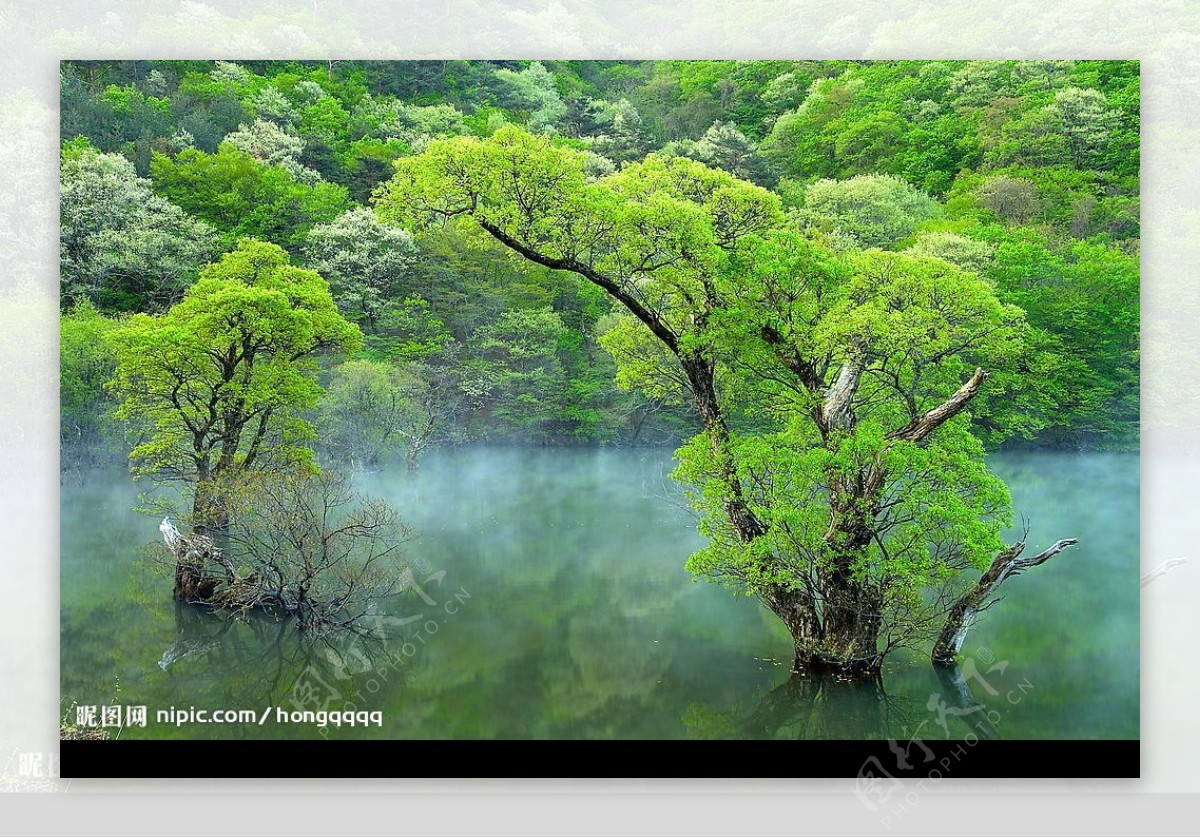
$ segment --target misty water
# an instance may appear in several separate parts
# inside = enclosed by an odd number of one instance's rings
[[[156,711],[181,708],[263,711],[265,707],[382,710],[382,727],[328,729],[327,738],[902,738],[964,738],[970,731],[1000,738],[1136,738],[1139,714],[1139,469],[1135,455],[1031,452],[993,454],[990,465],[1009,483],[1018,513],[1029,519],[1031,549],[1040,549],[1059,537],[1079,536],[1080,546],[1005,584],[1005,598],[970,632],[964,651],[976,672],[957,685],[937,674],[921,653],[895,655],[886,665],[882,685],[790,680],[791,648],[785,629],[755,601],[690,577],[683,563],[701,541],[670,475],[670,450],[470,448],[430,452],[416,474],[397,469],[359,477],[362,492],[395,502],[416,537],[406,549],[419,587],[381,604],[375,640],[342,636],[312,643],[287,623],[257,617],[235,622],[171,602],[171,578],[146,560],[159,519],[133,511],[139,488],[120,470],[95,472],[63,482],[61,522],[61,682],[64,713],[73,705],[146,705],[150,724],[121,730],[121,738],[318,738],[323,732],[308,723],[158,724]]]

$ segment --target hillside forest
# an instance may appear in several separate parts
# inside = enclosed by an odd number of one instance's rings
[[[1131,61],[460,61],[384,62],[70,61],[61,66],[61,427],[64,470],[128,461],[134,476],[189,487],[185,530],[163,520],[163,536],[175,554],[175,599],[223,607],[281,609],[305,627],[347,626],[394,588],[396,510],[370,504],[345,514],[351,493],[337,475],[417,468],[432,449],[473,445],[676,448],[674,476],[696,514],[704,541],[687,568],[759,599],[791,632],[798,669],[874,674],[892,649],[932,643],[935,663],[952,663],[976,614],[993,604],[999,583],[1077,543],[1066,537],[1033,557],[1005,536],[1015,517],[1007,487],[986,465],[995,449],[1135,450],[1139,439],[1139,70]]]

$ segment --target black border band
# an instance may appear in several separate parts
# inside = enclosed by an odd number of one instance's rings
[[[942,780],[948,778],[1136,778],[1140,776],[1140,742],[1136,740],[997,740],[904,742],[820,740],[794,741],[724,740],[719,741],[553,740],[73,740],[61,742],[61,776],[69,778],[461,778],[473,777],[668,778],[813,778],[844,777],[886,783],[898,778]]]

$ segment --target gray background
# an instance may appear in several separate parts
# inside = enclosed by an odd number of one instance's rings
[[[0,533],[0,790],[61,793],[0,796],[0,830],[63,832],[72,823],[93,834],[161,834],[169,830],[291,835],[338,830],[541,834],[639,832],[771,834],[780,832],[958,834],[1036,830],[1110,834],[1193,830],[1200,787],[1200,729],[1195,644],[1200,635],[1198,531],[1200,388],[1197,335],[1200,195],[1196,153],[1200,130],[1200,5],[1182,0],[1048,0],[927,2],[718,0],[648,4],[609,0],[455,0],[268,3],[77,0],[54,4],[0,3]],[[886,825],[851,793],[851,781],[336,781],[52,781],[18,776],[19,754],[55,752],[58,734],[57,237],[57,61],[68,58],[1134,58],[1143,60],[1143,572],[1172,557],[1189,562],[1142,590],[1142,781],[942,781],[935,790],[910,789],[907,811]],[[712,774],[753,772],[754,767],[712,765]],[[171,766],[146,765],[147,778],[171,773]],[[258,773],[271,775],[266,757]]]

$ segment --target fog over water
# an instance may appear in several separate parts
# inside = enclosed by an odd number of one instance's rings
[[[757,602],[690,577],[683,564],[701,541],[670,475],[671,450],[471,448],[432,451],[415,474],[399,468],[358,477],[362,492],[394,502],[417,536],[407,548],[419,587],[379,605],[379,639],[302,640],[290,624],[260,618],[234,623],[171,602],[169,576],[146,566],[144,546],[157,536],[157,517],[133,512],[138,489],[121,470],[91,472],[62,486],[62,694],[64,703],[148,705],[150,725],[121,732],[126,737],[319,737],[312,724],[155,724],[155,711],[169,707],[259,710],[272,703],[287,708],[383,710],[383,728],[329,730],[328,737],[439,738],[615,738],[756,737],[808,738],[963,737],[976,726],[922,654],[896,655],[886,667],[882,686],[790,681],[791,643],[781,624]],[[1009,483],[1018,515],[1029,519],[1031,551],[1062,537],[1079,537],[1080,546],[1005,584],[1005,596],[973,629],[964,648],[983,677],[969,680],[971,700],[1000,715],[989,734],[1003,738],[1132,738],[1138,736],[1139,476],[1137,455],[1038,452],[992,454],[991,467]]]

